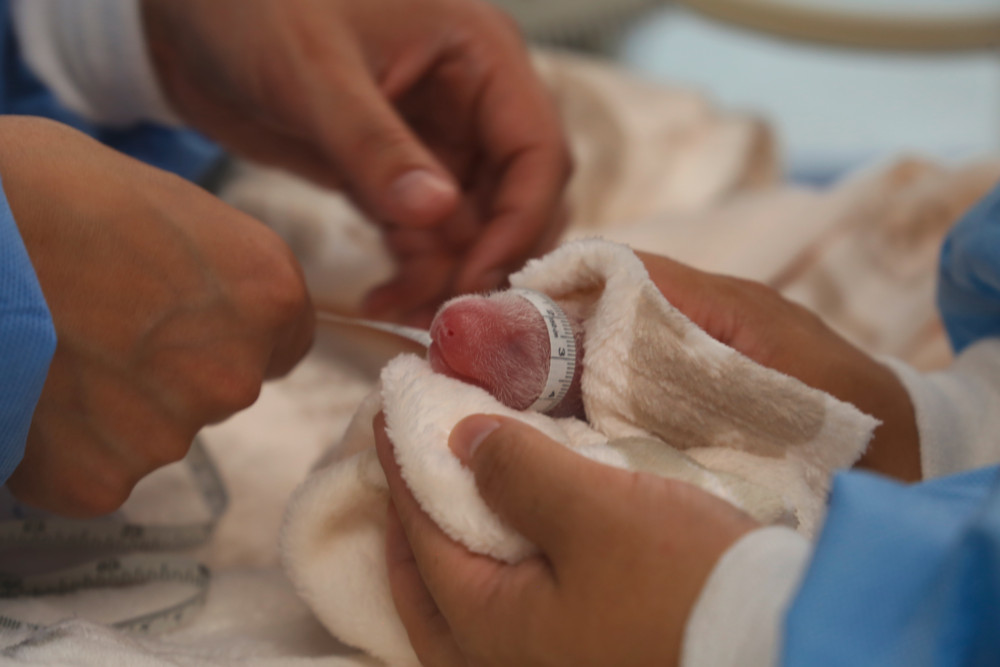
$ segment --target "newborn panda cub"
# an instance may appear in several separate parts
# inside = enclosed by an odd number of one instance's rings
[[[515,289],[482,296],[461,296],[444,304],[435,316],[430,329],[432,342],[428,350],[428,360],[434,371],[483,388],[508,407],[520,410],[531,408],[547,383],[551,356],[549,329],[541,311]],[[571,384],[563,399],[544,412],[554,417],[584,416],[581,388],[583,353],[583,317],[569,305],[552,302],[566,314],[576,343],[576,365]]]

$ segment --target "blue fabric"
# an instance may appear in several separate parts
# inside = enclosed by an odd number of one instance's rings
[[[864,473],[844,473],[836,478],[824,527],[806,576],[786,618],[783,662],[792,666],[875,665],[917,667],[935,665],[1000,666],[1000,467],[993,467],[909,486]],[[1000,185],[961,220],[950,233],[942,249],[938,299],[944,322],[957,352],[980,339],[1000,335]]]
[[[17,37],[13,30],[9,8],[9,0],[0,0],[0,114],[43,116],[64,123],[89,134],[107,145],[153,165],[173,172],[190,180],[200,181],[223,154],[217,147],[193,131],[171,129],[152,124],[145,124],[122,129],[101,127],[87,121],[61,106],[54,97],[26,67],[20,57]]]
[[[844,473],[835,480],[829,512],[810,567],[786,620],[783,660],[785,665],[818,667],[867,665],[918,667],[936,665],[1000,666],[1000,468],[994,467],[910,486],[866,473]]]
[[[0,183],[0,484],[8,478],[23,456],[24,446],[33,412],[42,388],[56,344],[56,333],[45,301]]]
[[[996,189],[975,207],[951,230],[942,248],[938,292],[938,305],[954,349],[958,353],[977,339],[1000,336],[1000,184]]]

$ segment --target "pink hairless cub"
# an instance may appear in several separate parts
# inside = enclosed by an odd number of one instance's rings
[[[580,380],[583,366],[583,329],[581,320],[560,308],[557,303],[541,295],[511,290],[484,296],[465,296],[454,299],[443,305],[433,320],[430,330],[432,341],[428,351],[428,360],[435,371],[480,387],[488,391],[500,402],[514,409],[537,409],[555,417],[584,417]],[[561,353],[572,357],[575,346],[575,359],[569,360],[572,377],[565,377],[565,388],[552,390],[561,383],[550,384],[550,364],[559,363]],[[553,405],[547,405],[542,396],[544,390],[550,397],[553,390],[565,395]],[[571,330],[571,340],[559,341],[560,330],[566,324]]]

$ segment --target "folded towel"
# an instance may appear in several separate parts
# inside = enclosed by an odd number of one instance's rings
[[[626,246],[591,240],[568,243],[511,277],[512,286],[539,291],[585,315],[582,390],[588,422],[508,409],[482,389],[433,372],[426,361],[413,355],[398,356],[383,369],[379,388],[364,401],[343,437],[294,495],[287,512],[282,538],[283,562],[297,590],[331,632],[342,640],[394,665],[418,664],[391,600],[384,556],[385,517],[388,497],[385,479],[375,455],[371,419],[382,409],[405,481],[423,508],[450,536],[474,551],[513,563],[533,553],[535,547],[500,521],[479,497],[472,474],[452,454],[446,442],[453,426],[470,414],[491,413],[520,419],[587,457],[621,468],[645,471],[693,483],[737,505],[763,522],[785,522],[810,535],[821,518],[830,476],[835,469],[851,465],[863,452],[878,421],[848,404],[758,364],[711,338],[666,301],[650,280],[644,266]]]

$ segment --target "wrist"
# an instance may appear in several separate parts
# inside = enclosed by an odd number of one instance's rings
[[[907,482],[914,482],[923,479],[920,450],[915,410],[908,392],[896,374],[888,366],[875,362],[868,375],[861,377],[867,388],[857,407],[881,420],[867,449],[857,463],[857,467],[877,472]]]

